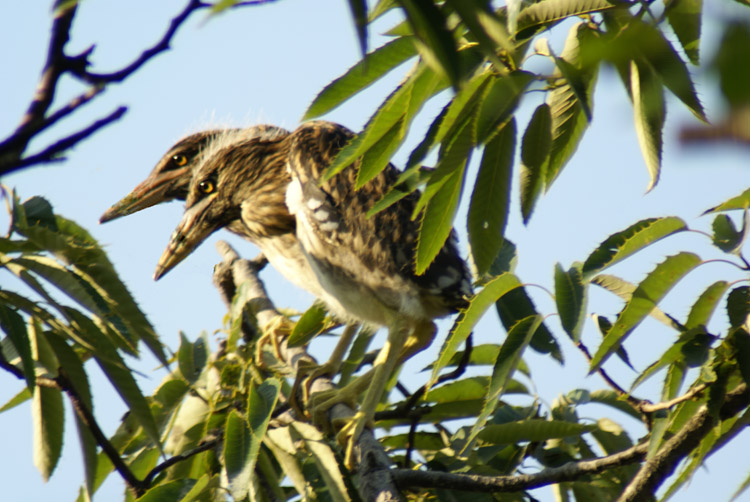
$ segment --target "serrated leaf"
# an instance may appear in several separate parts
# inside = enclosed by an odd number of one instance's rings
[[[667,19],[690,61],[694,65],[699,65],[699,48],[701,29],[701,22],[702,0],[681,0],[668,3],[665,11]]]
[[[544,186],[551,144],[551,112],[548,104],[542,104],[537,107],[523,135],[521,151],[520,182],[521,208],[524,224],[527,224]]]
[[[362,157],[357,174],[355,189],[359,189],[376,176],[388,165],[393,154],[397,151],[404,139],[406,133],[404,119],[401,119],[394,124],[389,131],[384,134]]]
[[[22,366],[28,389],[33,390],[36,384],[36,378],[31,346],[27,331],[26,324],[22,316],[12,309],[0,303],[0,327],[6,334],[15,348],[21,360]]]
[[[551,142],[549,163],[546,176],[547,189],[557,177],[575,152],[591,119],[592,95],[597,75],[598,65],[584,68],[581,62],[580,45],[586,43],[586,39],[591,32],[590,28],[582,22],[571,28],[562,53],[559,58],[555,58],[559,77],[562,82],[548,93],[546,101],[550,107],[551,119]]]
[[[351,502],[351,498],[348,493],[347,488],[347,483],[341,471],[341,466],[330,446],[325,440],[324,436],[318,429],[311,425],[296,421],[291,426],[293,431],[304,440],[305,447],[311,453],[333,502]]]
[[[367,53],[367,40],[368,36],[367,29],[368,22],[367,17],[367,4],[366,0],[348,0],[348,1],[358,36],[360,47],[363,57],[365,57]]]
[[[252,437],[247,423],[239,412],[235,410],[230,410],[226,422],[224,432],[224,443],[223,454],[224,466],[229,484],[230,494],[239,501],[247,496],[253,472],[252,467],[251,449]]]
[[[630,86],[633,103],[635,128],[640,147],[650,176],[650,181],[645,192],[649,191],[657,184],[660,175],[662,151],[662,133],[664,125],[666,112],[662,84],[652,69],[646,65],[639,64],[635,61],[631,61],[630,70]]]
[[[750,189],[746,189],[743,193],[724,202],[707,210],[702,213],[703,215],[711,213],[740,209],[743,210],[750,207]]]
[[[318,94],[305,113],[302,120],[308,120],[322,115],[332,110],[350,98],[371,85],[401,64],[416,55],[416,49],[411,37],[400,37],[388,43],[368,54],[365,58],[349,69],[346,73],[329,84]]]
[[[643,320],[674,285],[685,275],[701,263],[701,258],[692,253],[683,252],[676,255],[669,257],[655,268],[638,286],[634,292],[632,297],[618,317],[613,326],[592,358],[589,371],[596,371],[622,344],[625,339]]]
[[[594,314],[593,316],[596,320],[599,331],[603,338],[605,337],[612,327],[612,323],[605,317]],[[621,346],[616,352],[616,355],[630,368],[634,371],[636,371],[630,361],[629,356],[625,348]],[[636,288],[633,286],[633,290]]]
[[[458,90],[460,86],[461,76],[460,60],[457,53],[457,46],[452,34],[446,27],[446,20],[439,8],[432,2],[416,0],[398,0],[414,33],[418,39],[415,43],[425,61],[436,70],[442,72],[451,83],[454,89]]]
[[[750,315],[750,287],[746,286],[741,286],[733,289],[729,294],[727,300],[727,311],[730,323],[733,328],[742,327],[748,328],[748,318]]]
[[[701,295],[692,306],[685,325],[686,330],[696,328],[702,325],[707,326],[719,302],[728,289],[730,284],[725,281],[717,281],[708,287]]]
[[[487,7],[486,2],[475,0],[447,0],[447,4],[458,13],[468,30],[474,37],[485,56],[492,62],[497,71],[503,71],[506,66],[502,63],[497,54],[500,48],[512,53],[515,48],[503,24]]]
[[[485,427],[487,420],[494,412],[499,403],[500,396],[504,393],[511,381],[511,377],[520,362],[522,354],[542,320],[542,316],[536,315],[521,320],[508,331],[506,339],[502,346],[494,367],[484,404],[481,412],[478,416],[468,436],[466,443],[467,447],[473,440]]]
[[[177,356],[179,371],[188,383],[195,383],[203,370],[207,360],[207,348],[204,340],[200,337],[192,344],[185,335],[181,331],[180,336],[181,341]]]
[[[592,402],[600,403],[616,409],[640,421],[642,417],[639,411],[637,410],[614,391],[610,390],[596,390],[591,392],[589,397]]]
[[[428,182],[427,186],[417,204],[416,211],[420,211],[424,207],[421,217],[419,235],[416,251],[416,264],[415,269],[417,274],[423,274],[443,247],[453,227],[453,219],[458,207],[463,185],[465,171],[470,158],[470,152],[474,145],[473,129],[468,119],[463,128],[457,131],[455,136],[445,149],[440,158],[435,172]]]
[[[49,479],[57,464],[61,454],[64,428],[64,411],[62,394],[59,389],[40,386],[34,389],[31,408],[33,428],[33,462],[45,481]],[[36,332],[36,336],[32,336],[32,351],[36,360],[40,358],[41,345],[46,343],[41,332]]]
[[[144,495],[137,499],[140,502],[179,502],[189,493],[197,481],[193,479],[180,479],[160,484],[148,490]]]
[[[538,442],[553,439],[579,435],[595,430],[595,426],[563,421],[538,419],[526,420],[502,424],[491,424],[486,426],[476,437],[486,442],[494,444],[511,444],[522,441]]]
[[[730,254],[739,254],[741,248],[746,236],[747,226],[747,211],[745,211],[742,231],[737,230],[731,218],[723,213],[716,216],[712,224],[713,232],[712,240],[714,245],[723,251]]]
[[[515,71],[507,75],[494,77],[489,86],[479,107],[476,123],[477,137],[477,144],[483,144],[490,141],[512,117],[525,90],[534,79],[534,75],[528,72],[520,71]]]
[[[555,267],[555,272],[554,276],[555,284],[555,299],[562,326],[576,344],[580,337],[586,313],[587,298],[586,291],[586,286],[583,281],[581,271],[582,263],[575,264],[566,272],[558,262]]]
[[[468,235],[473,260],[477,270],[476,275],[480,277],[487,273],[501,248],[509,211],[513,161],[515,152],[516,125],[512,118],[509,123],[486,144],[472,194],[467,220]]]
[[[444,343],[437,361],[434,365],[430,383],[434,383],[437,379],[440,372],[448,363],[456,352],[459,346],[464,343],[476,324],[481,318],[489,307],[501,297],[516,287],[520,286],[520,282],[515,275],[507,273],[499,276],[486,284],[471,300],[468,307],[460,314]]]
[[[652,218],[641,220],[622,231],[611,235],[587,258],[583,266],[584,280],[653,243],[667,236],[687,229],[687,225],[682,219],[675,217],[664,217],[662,218]]]
[[[312,338],[321,332],[325,325],[325,320],[327,313],[325,305],[320,302],[314,302],[311,306],[300,318],[295,325],[289,337],[288,342],[288,347],[297,347],[302,346],[309,342]]]
[[[549,25],[562,20],[581,15],[590,13],[599,12],[618,7],[617,3],[606,0],[547,0],[530,4],[520,12],[517,18],[517,33],[520,33],[531,28],[540,26]]]
[[[590,280],[590,282],[607,290],[618,296],[626,302],[630,301],[637,286],[616,276],[608,274],[600,274]],[[660,308],[656,307],[648,314],[654,319],[669,327],[679,331],[684,330],[684,327],[681,325],[672,317],[663,312]]]

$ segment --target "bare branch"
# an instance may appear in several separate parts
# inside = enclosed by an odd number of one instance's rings
[[[180,462],[188,459],[198,454],[213,448],[221,442],[223,438],[223,434],[204,441],[196,447],[183,453],[171,457],[155,467],[146,475],[143,482],[146,486],[150,486],[154,478],[160,473],[172,466]]]
[[[443,488],[475,492],[511,492],[530,489],[557,483],[576,480],[588,475],[597,473],[617,467],[641,461],[645,457],[649,444],[643,443],[609,456],[567,463],[559,467],[553,468],[547,468],[535,474],[524,474],[509,476],[487,476],[468,474],[459,474],[431,471],[419,471],[408,469],[395,469],[392,474],[400,488],[423,487]]]
[[[651,413],[662,410],[668,409],[680,403],[691,399],[704,391],[708,386],[705,384],[699,384],[684,394],[666,402],[654,403],[655,404],[644,402],[639,408],[639,410],[644,413]]]
[[[647,460],[641,467],[619,498],[617,502],[631,502],[651,500],[653,495],[666,478],[672,474],[679,463],[699,445],[702,440],[715,426],[716,418],[705,404],[703,405],[687,423],[673,436],[666,441],[653,457]],[[750,388],[744,383],[727,393],[724,403],[720,409],[718,417],[722,420],[732,417],[747,407],[750,403]]]

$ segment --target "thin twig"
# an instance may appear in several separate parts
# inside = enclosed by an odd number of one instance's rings
[[[666,402],[654,403],[653,404],[646,401],[642,402],[638,409],[644,413],[651,413],[662,410],[668,409],[680,403],[691,399],[704,391],[708,386],[705,384],[699,384],[684,394]]]
[[[604,369],[600,367],[597,372],[605,381],[620,397],[624,399],[635,408],[640,410],[643,403],[643,401],[634,397],[613,380]],[[588,349],[580,340],[576,345],[586,358],[588,362],[591,362],[592,358]]]
[[[192,449],[177,455],[171,457],[155,467],[146,475],[143,482],[146,486],[150,486],[154,478],[160,473],[172,466],[180,462],[188,459],[198,454],[211,449],[221,442],[223,438],[223,433],[217,436],[203,442],[196,447]]]

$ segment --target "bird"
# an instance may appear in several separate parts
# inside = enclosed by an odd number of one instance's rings
[[[420,222],[412,217],[420,195],[415,191],[368,218],[368,213],[397,182],[401,171],[391,164],[360,188],[356,187],[359,159],[327,180],[323,175],[340,150],[355,137],[345,126],[325,121],[312,121],[303,124],[289,135],[271,140],[253,139],[205,153],[191,180],[186,201],[186,210],[158,264],[154,277],[158,279],[179,263],[211,233],[240,219],[269,260],[281,250],[273,239],[291,232],[319,286],[323,291],[320,297],[337,316],[351,322],[362,322],[386,327],[389,334],[370,371],[332,395],[321,396],[316,408],[326,410],[338,402],[354,403],[359,394],[366,393],[360,409],[349,423],[338,432],[339,441],[346,444],[346,464],[353,466],[352,446],[366,426],[372,422],[375,410],[395,366],[431,343],[437,328],[432,320],[457,312],[467,306],[472,293],[471,277],[466,263],[458,253],[456,237],[453,231],[429,267],[420,275],[415,272],[415,258]]]
[[[138,185],[128,194],[102,214],[99,221],[105,223],[161,203],[177,200],[185,200],[193,168],[197,165],[203,153],[210,143],[217,142],[227,145],[235,141],[257,137],[270,139],[289,134],[287,130],[271,125],[262,124],[244,128],[212,129],[193,133],[178,141],[162,156],[146,179]]]

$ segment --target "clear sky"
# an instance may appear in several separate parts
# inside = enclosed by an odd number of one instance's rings
[[[97,223],[101,213],[141,181],[168,147],[185,134],[210,126],[246,126],[261,122],[294,128],[318,91],[359,59],[359,50],[345,0],[280,0],[267,5],[241,9],[207,20],[202,13],[193,17],[177,34],[170,52],[160,55],[124,83],[110,88],[100,99],[43,135],[50,142],[86,125],[124,104],[130,108],[125,117],[75,148],[65,163],[33,168],[1,180],[25,198],[39,194],[49,199],[57,212],[87,227],[107,250],[116,267],[167,346],[176,350],[180,329],[193,339],[203,330],[212,333],[221,327],[225,309],[211,283],[212,266],[219,260],[213,242],[228,238],[242,255],[253,257],[258,250],[225,232],[217,233],[157,284],[151,278],[157,261],[182,213],[181,203],[166,204],[102,226]],[[528,226],[521,225],[516,189],[507,236],[519,245],[520,261],[517,271],[522,280],[552,289],[553,264],[583,260],[606,237],[647,216],[678,215],[697,229],[710,230],[711,219],[698,214],[750,186],[747,150],[723,145],[706,149],[684,148],[675,139],[680,126],[695,122],[671,95],[665,142],[662,182],[647,195],[648,177],[633,130],[631,103],[613,71],[601,72],[595,98],[593,124],[578,152],[549,193],[542,198]],[[84,0],[73,25],[69,55],[95,44],[94,71],[111,71],[126,65],[146,47],[160,38],[171,17],[184,7],[185,0],[148,1]],[[14,130],[33,93],[45,57],[51,19],[48,2],[8,2],[0,19],[0,90],[0,138]],[[21,501],[74,500],[83,477],[71,414],[63,457],[49,484],[43,484],[31,461],[31,412],[26,404],[0,416],[0,481],[4,499]],[[726,500],[748,474],[750,438],[745,432],[732,447],[711,458],[686,491],[680,492],[673,500]],[[529,352],[528,359],[544,407],[562,391],[605,386],[597,377],[587,377],[583,359],[568,342],[555,316],[547,320],[564,349],[568,364],[562,368]],[[705,259],[719,257],[698,234],[686,234],[659,244],[612,271],[638,283],[664,256],[689,249]],[[324,117],[358,130],[403,74],[403,68],[350,103]],[[648,321],[626,343],[635,367],[641,370],[658,357],[675,335]],[[735,271],[713,264],[688,278],[684,295],[669,298],[664,309],[683,319],[696,296],[715,278],[735,278]],[[125,408],[102,375],[89,366],[95,381],[95,413],[107,433],[113,433]],[[307,308],[311,299],[270,269],[262,274],[277,306]],[[415,126],[416,131],[394,160],[400,166],[444,101],[445,95],[428,104]],[[710,24],[730,15],[722,3],[707,4],[707,37],[702,54],[710,56],[717,45]],[[477,331],[477,343],[499,342],[503,335],[491,310]],[[605,292],[591,291],[590,309],[612,317],[621,306]],[[150,359],[132,364],[147,375],[140,383],[148,394],[163,376]],[[700,93],[712,118],[718,118],[715,91],[705,75],[698,75]],[[22,389],[22,383],[3,373],[0,377],[0,403]],[[542,95],[529,94],[518,117],[522,129]],[[123,484],[109,481],[96,499],[119,500]],[[57,98],[58,106],[81,91],[78,83],[67,80]],[[533,296],[543,314],[555,311],[547,294],[534,288]],[[612,361],[611,370],[627,387],[636,374]],[[405,370],[414,375],[437,351],[439,343]],[[637,423],[615,414],[635,438],[644,433]],[[587,405],[578,411],[583,416],[598,417],[610,411]],[[592,321],[583,335],[591,347],[599,341]],[[315,342],[315,354],[325,360],[330,342]],[[639,395],[658,401],[657,386],[645,386]],[[552,500],[549,488],[533,491],[540,500]],[[558,54],[565,28],[551,37]],[[456,221],[465,246],[464,211]],[[2,287],[13,284],[7,272],[0,275]],[[381,45],[385,39],[373,33],[370,46]],[[8,217],[0,214],[0,228],[6,229]],[[713,329],[721,330],[723,311]],[[47,144],[35,140],[31,151]],[[450,324],[442,323],[440,341]],[[391,24],[378,24],[381,32]]]

